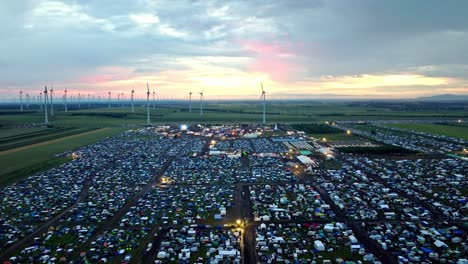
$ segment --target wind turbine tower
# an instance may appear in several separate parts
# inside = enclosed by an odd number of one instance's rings
[[[203,88],[202,92],[198,93],[200,94],[200,114],[202,117],[203,113],[203,108],[204,94],[204,90]]]
[[[266,93],[263,87],[263,85],[261,82],[262,93],[260,99],[262,101],[263,107],[263,118],[262,123],[265,124],[266,122],[266,115],[265,111],[266,107]],[[263,98],[263,102],[262,100]]]
[[[40,110],[43,110],[42,99],[42,92],[40,92],[39,99],[38,101],[40,106]]]
[[[150,95],[149,86],[147,82],[147,125],[150,125],[150,112],[149,97]]]
[[[20,109],[22,113],[23,111],[23,102],[22,97],[23,91],[20,91]]]
[[[65,89],[64,94],[64,100],[65,108],[65,112],[68,112],[67,101],[67,89]]]
[[[134,110],[134,91],[135,93],[134,89],[132,89],[131,94],[131,105],[132,113],[136,112]]]
[[[29,111],[29,105],[30,97],[28,93],[26,93],[26,107]]]
[[[191,114],[192,110],[192,93],[190,88],[189,97],[189,111]]]
[[[45,121],[45,125],[48,125],[48,120],[47,105],[48,98],[47,95],[47,88],[45,85],[44,94],[44,107]]]
[[[156,94],[155,90],[153,90],[152,97],[153,110],[154,108],[155,110],[155,98]]]
[[[81,95],[79,92],[78,97],[78,107],[80,110],[81,106]]]
[[[108,107],[110,110],[111,106],[111,91],[109,91],[108,94]]]
[[[53,86],[51,85],[50,93],[50,97],[51,113],[51,117],[55,116],[54,115],[53,106]]]

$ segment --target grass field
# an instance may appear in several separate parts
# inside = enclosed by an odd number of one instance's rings
[[[310,101],[306,102],[287,102],[275,101],[267,104],[267,122],[276,123],[309,123],[328,120],[369,120],[392,119],[428,119],[441,118],[464,119],[468,116],[465,110],[459,110],[439,109],[435,110],[429,107],[404,110],[391,106],[368,103],[333,102]],[[183,102],[158,102],[156,109],[151,108],[151,119],[153,123],[198,123],[211,122],[224,123],[228,122],[259,123],[262,118],[262,109],[258,102],[233,102],[227,103],[207,102],[204,106],[204,116],[200,115],[198,103],[193,104],[192,113],[188,112],[188,105]],[[135,113],[131,113],[131,109],[127,107],[114,106],[109,109],[103,103],[97,108],[86,109],[82,106],[80,110],[75,106],[68,112],[59,111],[59,107],[57,104],[56,115],[50,121],[57,126],[78,126],[82,124],[89,127],[117,126],[123,124],[144,124],[146,120],[146,108],[140,105],[135,107]],[[7,108],[0,111],[0,127],[8,128],[27,123],[42,123],[44,114],[35,108],[33,113],[20,113],[17,109]]]
[[[0,138],[0,152],[11,149],[18,148],[46,141],[82,133],[92,130],[92,128],[53,128],[40,131],[14,136]],[[16,130],[21,131],[21,128]]]
[[[391,124],[392,127],[416,131],[442,135],[459,138],[463,139],[468,140],[468,127],[464,126],[458,126],[438,124]]]
[[[61,158],[53,156],[56,154],[75,149],[85,145],[91,144],[102,139],[119,133],[123,129],[115,128],[106,128],[98,131],[74,135],[73,138],[65,140],[53,140],[49,142],[45,142],[44,145],[37,146],[33,146],[29,148],[13,152],[8,151],[0,152],[0,164],[2,168],[0,172],[0,186],[14,182],[34,173],[56,166],[69,160],[66,158]]]
[[[146,125],[146,108],[141,105],[136,106],[134,114],[129,107],[125,107],[115,104],[109,109],[106,104],[96,105],[92,109],[87,109],[87,104],[82,104],[80,109],[75,105],[70,104],[68,113],[63,111],[63,105],[57,104],[55,108],[55,116],[49,118],[51,127],[47,128],[36,125],[43,123],[44,117],[42,112],[37,105],[32,105],[30,111],[21,113],[14,105],[0,105],[0,151],[5,151],[0,156],[0,184],[6,184],[61,163],[67,159],[53,157],[55,154],[74,149],[94,142],[123,130],[125,125]],[[310,127],[311,123],[337,120],[424,119],[440,118],[445,119],[466,119],[467,115],[463,105],[455,110],[443,105],[438,106],[428,105],[401,103],[349,102],[319,101],[295,101],[291,102],[281,101],[274,101],[267,104],[267,123],[307,124],[300,129],[309,128],[308,135],[333,141],[353,140],[359,138],[340,131],[332,131],[320,126]],[[200,115],[198,103],[194,103],[190,114],[187,102],[158,102],[156,109],[150,108],[152,124],[165,124],[170,123],[183,124],[210,123],[214,124],[229,123],[260,123],[262,118],[262,108],[258,102],[223,102],[207,101],[204,107],[204,115]],[[451,136],[458,136],[466,139],[468,127],[462,124],[454,126],[435,125],[430,132],[425,128],[425,132],[444,133]],[[66,138],[75,135],[77,136],[65,141],[52,141],[54,139]],[[40,146],[34,145],[42,142],[49,142]],[[402,110],[406,104],[410,105],[408,109]],[[89,131],[97,131],[89,134],[82,134]],[[106,130],[96,130],[101,128],[109,128]],[[28,146],[32,148],[22,149]]]

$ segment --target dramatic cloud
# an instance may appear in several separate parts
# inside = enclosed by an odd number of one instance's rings
[[[143,94],[147,80],[161,97],[186,98],[190,89],[197,91],[205,88],[206,99],[257,98],[259,94],[259,84],[262,80],[270,98],[360,97],[385,98],[415,97],[444,93],[468,94],[468,1],[406,0],[383,1],[365,0],[348,1],[334,0],[225,1],[215,0],[200,1],[142,0],[131,1],[117,0],[73,0],[67,1],[34,0],[0,1],[0,89],[8,92],[4,99],[16,99],[19,89],[36,94],[45,84],[52,83],[59,90],[67,88],[72,93],[91,94],[105,97],[109,91],[129,93],[134,87],[138,94]]]

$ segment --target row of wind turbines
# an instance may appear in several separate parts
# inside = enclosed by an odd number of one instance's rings
[[[261,81],[261,86],[262,92],[260,97],[260,101],[263,107],[262,119],[262,123],[265,124],[266,122],[266,92],[264,89],[263,84]],[[202,91],[198,93],[200,96],[200,115],[203,115],[203,103],[205,100],[204,93],[204,89],[202,89]],[[192,92],[190,89],[189,96],[189,112],[192,112]]]
[[[48,109],[50,106],[50,116],[54,117],[54,112],[53,93],[54,91],[52,85],[49,91],[45,85],[44,91],[40,93],[37,99],[38,103],[40,107],[40,110],[44,110],[44,122],[46,125],[49,123],[48,116]],[[152,93],[152,108],[155,109],[155,98],[156,94],[155,90],[151,93],[149,88],[149,84],[147,83],[146,101],[147,117],[147,125],[150,125],[151,121],[150,118],[150,96]],[[261,87],[262,91],[260,98],[260,103],[263,105],[262,122],[264,125],[266,122],[266,91],[264,90],[263,83],[261,83]],[[204,89],[198,93],[200,96],[200,103],[199,108],[200,112],[200,116],[203,116],[203,103],[205,102]],[[68,90],[65,88],[63,96],[64,111],[68,113],[68,109],[67,94]],[[134,114],[135,110],[134,103],[134,96],[136,90],[132,89],[131,94],[131,110]],[[24,111],[23,102],[23,91],[20,91],[20,111],[23,112]],[[192,113],[192,91],[190,88],[189,97],[189,112]],[[29,109],[29,105],[31,102],[31,96],[26,92],[26,108]],[[108,108],[111,109],[111,96],[112,92],[110,90],[108,93]],[[123,108],[124,93],[118,93],[118,100],[119,102],[122,95],[122,106]],[[92,95],[88,94],[88,107],[91,108],[91,96]],[[81,96],[82,95],[78,94],[78,107],[81,108],[80,103]],[[42,97],[44,97],[44,101],[42,101]],[[95,99],[93,95],[93,101]]]

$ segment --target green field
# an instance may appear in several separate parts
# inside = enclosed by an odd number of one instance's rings
[[[370,120],[393,119],[429,119],[440,118],[463,119],[468,116],[465,110],[449,110],[442,109],[434,110],[427,108],[402,110],[393,106],[382,105],[367,103],[335,102],[328,101],[288,102],[275,101],[267,104],[267,123],[310,123],[329,120]],[[247,123],[259,123],[262,119],[262,109],[258,102],[225,102],[221,103],[213,102],[205,102],[203,116],[199,115],[199,104],[193,103],[192,112],[188,112],[188,105],[183,102],[159,103],[156,109],[151,108],[151,121],[156,124],[167,123],[228,123],[238,122]],[[140,105],[135,107],[135,113],[132,113],[129,107],[114,106],[109,109],[101,104],[101,108],[79,109],[75,108],[66,113],[57,108],[55,117],[51,118],[51,122],[57,126],[77,126],[84,124],[89,127],[117,126],[124,124],[144,124],[146,120],[146,108]],[[16,109],[10,109],[0,110],[0,125],[6,128],[27,123],[43,123],[43,113],[34,108],[32,113],[21,113]]]
[[[466,126],[457,125],[431,124],[391,124],[390,126],[398,128],[434,134],[442,135],[459,138],[466,140],[468,140],[468,127]]]
[[[69,111],[64,113],[62,105],[56,104],[55,109],[55,116],[49,118],[50,124],[48,128],[40,125],[44,119],[44,115],[37,105],[32,105],[28,112],[20,112],[16,106],[0,105],[0,178],[0,184],[7,184],[67,161],[67,158],[55,158],[55,154],[74,149],[92,143],[123,130],[130,125],[146,125],[146,108],[141,104],[135,107],[135,113],[128,107],[121,107],[115,104],[109,109],[106,104],[97,105],[89,110],[86,104],[82,104],[80,109],[75,105],[69,105]],[[319,101],[274,101],[267,104],[267,123],[299,124],[296,129],[305,131],[308,135],[319,138],[326,138],[330,141],[342,141],[360,139],[354,135],[348,135],[342,131],[325,125],[325,121],[348,120],[373,120],[390,119],[394,120],[417,119],[466,119],[467,114],[463,107],[455,109],[442,105],[433,111],[433,105],[409,104],[409,108],[405,110],[403,106],[409,103],[394,103]],[[198,103],[194,103],[190,114],[187,102],[158,102],[157,107],[150,110],[152,124],[188,124],[209,123],[214,124],[231,123],[260,123],[262,119],[262,107],[257,101],[245,102],[220,102],[208,101],[204,106],[204,114],[200,115]],[[467,127],[462,123],[454,125],[425,125],[424,131],[434,133],[440,133],[467,139]],[[70,140],[55,142],[50,140],[73,136]],[[27,149],[21,149],[42,142],[49,143]],[[102,128],[109,129],[89,134],[81,134]],[[427,130],[429,126],[433,130]]]
[[[69,160],[68,158],[56,157],[55,155],[60,153],[78,148],[82,146],[94,143],[106,137],[114,135],[123,130],[118,128],[108,128],[84,135],[79,134],[70,139],[54,142],[40,146],[33,146],[30,148],[10,153],[0,152],[0,165],[2,169],[0,173],[0,185],[4,185],[18,180],[32,174],[58,165]]]

